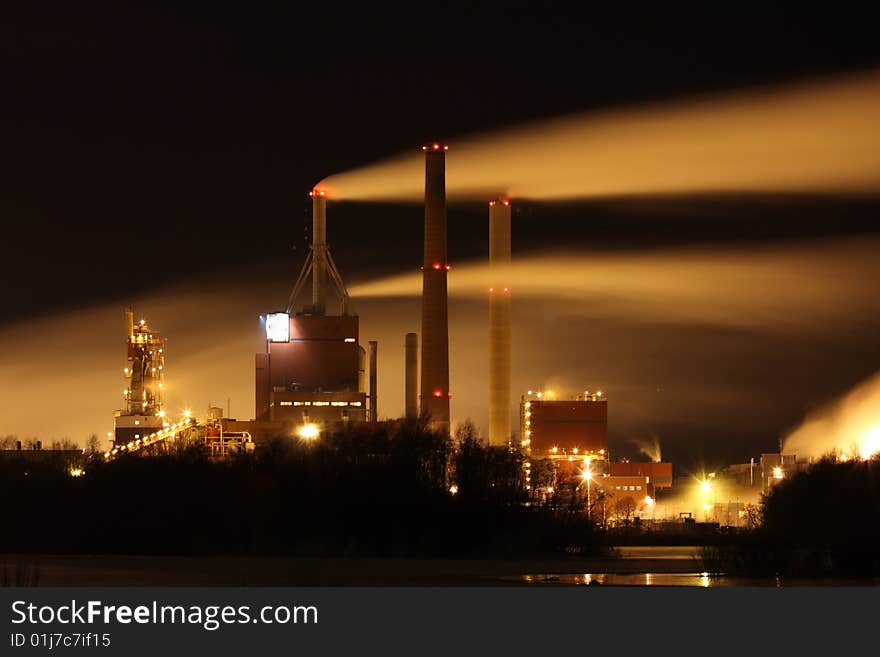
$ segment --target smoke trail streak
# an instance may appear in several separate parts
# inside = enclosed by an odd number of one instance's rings
[[[537,199],[567,199],[625,195],[728,192],[817,192],[876,193],[880,187],[880,72],[858,76],[635,109],[617,110],[558,119],[494,133],[452,140],[448,157],[447,192],[451,199],[488,199],[500,195]],[[423,196],[424,170],[421,155],[416,152],[327,178],[319,185],[336,198],[377,201],[417,201]]]
[[[880,242],[868,239],[838,241],[820,245],[806,243],[746,250],[691,249],[668,253],[575,254],[529,257],[517,261],[504,276],[511,284],[514,298],[557,298],[570,301],[569,313],[595,317],[625,317],[631,320],[711,324],[731,327],[786,331],[822,330],[845,315],[849,322],[858,322],[872,314],[865,302],[880,285],[880,265],[875,257]],[[466,297],[484,296],[492,282],[487,264],[466,264],[450,272],[450,295]],[[350,287],[354,297],[414,296],[420,293],[419,275],[408,273]]]

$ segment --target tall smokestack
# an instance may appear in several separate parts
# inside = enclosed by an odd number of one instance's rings
[[[491,282],[489,295],[489,445],[507,445],[510,439],[511,338],[509,268],[511,257],[511,213],[508,199],[489,202],[489,258]]]
[[[324,315],[326,308],[325,284],[327,269],[327,255],[328,249],[326,237],[326,199],[324,191],[315,190],[311,193],[313,214],[312,245],[312,313],[320,315]]]
[[[438,143],[422,147],[426,157],[424,243],[422,311],[421,330],[421,412],[430,415],[431,427],[436,430],[448,431],[450,422],[449,397],[448,313],[447,300],[447,230],[445,188],[445,153],[448,147]]]
[[[406,334],[405,339],[405,416],[410,419],[418,418],[418,334],[410,332]]]
[[[377,341],[369,341],[370,354],[369,377],[369,413],[368,420],[375,423],[378,419],[377,406]]]

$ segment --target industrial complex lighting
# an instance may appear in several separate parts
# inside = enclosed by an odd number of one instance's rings
[[[301,439],[310,441],[318,438],[319,434],[319,429],[317,425],[312,423],[308,423],[303,425],[298,429],[297,434]]]
[[[871,458],[875,454],[880,453],[880,426],[876,426],[869,430],[864,437],[859,448],[859,454],[861,458],[866,460]]]
[[[72,477],[80,477],[84,474],[84,470],[82,468],[73,466],[75,467],[70,467],[69,474]]]
[[[784,473],[782,468],[778,466],[777,466],[773,468],[773,477],[776,479],[783,479],[784,477]]]
[[[711,489],[711,484],[708,480],[704,480],[700,482],[700,488],[703,493],[708,493]]]
[[[644,500],[644,503],[648,506],[653,506],[654,504],[654,500],[651,496],[646,496]]]
[[[268,340],[272,342],[289,342],[290,336],[290,322],[288,313],[277,312],[268,314],[266,321],[266,335]]]
[[[458,487],[456,484],[452,484],[449,489],[450,494],[455,495],[458,493]]]

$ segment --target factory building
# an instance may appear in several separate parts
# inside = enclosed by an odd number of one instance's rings
[[[605,507],[606,516],[615,515],[623,519],[628,516],[638,515],[651,510],[655,503],[655,488],[649,477],[641,476],[619,476],[610,475],[593,478],[592,483],[593,491],[602,502]]]
[[[255,381],[256,423],[271,423],[277,426],[291,426],[304,436],[348,422],[361,422],[376,415],[375,362],[371,364],[371,383],[374,387],[369,396],[374,405],[368,410],[368,396],[364,389],[366,353],[359,343],[359,323],[357,315],[351,312],[349,295],[330,253],[326,238],[326,192],[312,190],[313,229],[311,249],[284,311],[271,313],[265,316],[266,344],[265,352],[256,354]],[[339,314],[327,314],[328,290],[334,288],[339,305]],[[297,299],[311,278],[311,302],[296,309]],[[373,361],[378,350],[373,347]]]
[[[600,390],[594,393],[586,392],[569,399],[559,399],[551,391],[529,392],[521,397],[520,412],[521,446],[534,457],[590,456],[604,460],[607,458],[607,401]]]
[[[127,341],[127,364],[123,370],[126,386],[123,392],[124,407],[115,413],[114,428],[111,439],[114,445],[123,445],[133,441],[137,441],[151,434],[162,430],[165,425],[165,413],[163,401],[164,389],[165,341],[160,334],[152,329],[144,318],[134,322],[134,311],[128,307],[125,311],[125,322]]]
[[[647,478],[653,488],[657,490],[672,488],[673,478],[672,463],[666,462],[635,462],[623,461],[621,462],[611,462],[609,468],[609,475],[617,477],[635,476]]]

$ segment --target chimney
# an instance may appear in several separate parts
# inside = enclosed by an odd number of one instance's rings
[[[418,334],[410,332],[406,334],[405,339],[405,414],[406,418],[411,419],[418,417]]]
[[[447,272],[449,268],[447,257],[447,229],[445,187],[445,153],[448,147],[437,142],[423,147],[426,159],[424,234],[423,286],[421,328],[421,413],[429,415],[431,429],[449,432],[450,422],[447,285]]]
[[[369,414],[368,421],[373,422],[377,422],[378,418],[377,407],[377,341],[369,341],[370,354],[369,375]]]
[[[510,424],[511,352],[510,295],[509,269],[511,257],[511,216],[509,200],[497,200],[489,203],[489,259],[491,281],[489,295],[489,445],[507,445],[511,439]]]
[[[324,191],[314,190],[312,194],[313,219],[312,240],[312,310],[314,314],[323,315],[326,309],[325,282],[327,270],[327,256],[328,248],[326,238],[326,199]]]

